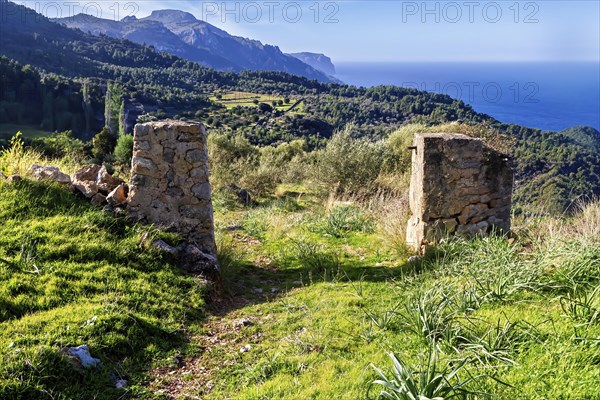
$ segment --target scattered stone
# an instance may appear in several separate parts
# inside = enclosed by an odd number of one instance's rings
[[[271,293],[275,293],[279,290],[278,289],[274,287],[272,288],[271,289]]]
[[[205,272],[212,273],[219,271],[218,262],[215,256],[203,251],[195,244],[187,244],[179,253],[181,267],[188,272],[201,273]]]
[[[21,176],[17,174],[13,174],[7,178],[8,182],[12,182],[10,183],[21,181],[22,179],[22,177]]]
[[[97,180],[98,173],[103,166],[95,164],[91,164],[85,166],[76,172],[73,176],[73,182],[86,182],[91,181],[96,182]]]
[[[106,194],[111,192],[120,185],[124,183],[121,179],[112,176],[108,172],[105,166],[102,166],[98,172],[96,180],[98,186],[98,190]]]
[[[100,360],[91,356],[87,345],[83,345],[76,347],[70,347],[66,353],[77,358],[80,363],[84,368],[95,367],[100,365]]]
[[[85,166],[76,172],[73,176],[73,187],[80,192],[87,198],[90,199],[95,196],[98,192],[97,177],[98,173],[102,167],[96,164],[91,164]]]
[[[99,193],[106,195],[113,191],[119,185],[123,184],[123,180],[111,176],[108,172],[105,166],[94,164],[90,164],[77,171],[73,176],[72,186],[83,194],[86,198],[91,199]]]
[[[254,324],[251,320],[247,319],[239,319],[234,322],[234,328],[240,328],[247,327],[255,325]]]
[[[244,346],[238,351],[241,353],[245,353],[251,351],[252,348],[249,344]]]
[[[182,356],[181,355],[177,355],[173,357],[172,362],[173,360],[172,365],[175,366],[180,366],[182,364],[183,360]]]
[[[112,213],[116,210],[115,209],[112,205],[108,204],[104,206],[102,210],[103,212]]]
[[[115,205],[120,205],[124,204],[127,200],[128,186],[124,183],[118,186],[112,191],[108,194],[107,199],[107,203]]]
[[[85,198],[90,199],[94,197],[98,192],[98,187],[96,181],[74,181],[72,187],[82,193]]]
[[[179,256],[179,250],[175,247],[170,245],[164,241],[162,240],[158,240],[153,243],[153,246],[162,252],[167,253],[175,257]]]
[[[239,225],[231,225],[226,227],[225,229],[228,231],[239,231],[244,230],[244,228],[243,226],[238,224]]]
[[[263,289],[261,288],[256,288],[255,287],[254,292],[258,294],[262,294],[263,293]]]
[[[299,286],[303,283],[300,281],[296,280],[292,282],[292,285],[297,286]]]
[[[126,217],[129,215],[124,207],[114,207],[114,211],[113,209],[114,214],[118,217]]]
[[[106,203],[106,196],[100,193],[96,193],[91,199],[91,204],[98,207],[104,206]]]
[[[236,185],[232,183],[228,185],[228,189],[232,191],[237,197],[240,203],[245,206],[249,206],[252,205],[252,201],[251,197],[249,193],[246,189],[241,188]]]
[[[412,256],[410,257],[409,257],[407,261],[409,262],[407,263],[414,263],[419,261],[420,257],[418,256]]]
[[[42,166],[38,164],[32,164],[27,171],[27,174],[31,174],[34,179],[41,180],[48,180],[56,182],[62,184],[70,184],[71,180],[70,176],[66,174],[61,171],[56,167],[48,166]]]

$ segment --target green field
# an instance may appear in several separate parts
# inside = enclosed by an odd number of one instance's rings
[[[18,132],[22,132],[24,138],[31,139],[48,136],[51,135],[51,132],[47,132],[42,130],[35,126],[31,126],[23,125],[2,123],[0,126],[0,137],[5,137],[9,138],[13,136]]]
[[[284,102],[282,105],[278,105],[273,108],[278,110],[285,111],[296,101],[294,99],[290,99],[289,105],[284,103],[285,98],[280,96],[268,95],[247,92],[233,91],[234,92],[214,93],[210,99],[223,105],[229,109],[239,106],[246,107],[255,107],[259,106],[255,102],[268,104],[272,106],[273,101],[277,102],[280,101]]]

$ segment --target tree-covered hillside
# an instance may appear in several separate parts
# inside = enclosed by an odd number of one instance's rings
[[[12,5],[16,11],[4,16],[0,29],[0,124],[35,126],[48,132],[70,130],[78,137],[88,140],[107,124],[106,117],[116,112],[121,114],[112,120],[124,120],[124,132],[131,131],[136,121],[168,117],[199,119],[215,131],[244,136],[254,145],[265,146],[302,138],[311,149],[323,146],[335,131],[351,123],[359,135],[375,139],[384,137],[407,123],[419,123],[430,126],[453,121],[478,126],[490,136],[503,140],[515,159],[517,188],[516,197],[522,210],[564,211],[578,199],[600,194],[600,156],[598,150],[598,132],[590,128],[578,128],[556,133],[503,124],[463,103],[448,96],[392,86],[365,88],[339,84],[327,84],[281,72],[247,71],[239,73],[219,72],[142,45],[105,36],[94,36],[56,24],[24,7]],[[260,102],[228,107],[220,100],[221,94],[240,92],[289,101],[283,105]],[[0,132],[11,135],[15,132]]]

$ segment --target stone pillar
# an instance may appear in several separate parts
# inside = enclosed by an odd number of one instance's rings
[[[209,175],[207,142],[205,128],[199,123],[176,121],[162,121],[135,125],[130,191],[128,198],[128,210],[133,217],[185,235],[189,241],[195,243],[202,252],[214,257],[216,253]]]
[[[507,157],[485,146],[481,140],[460,134],[440,133],[438,134],[417,134],[414,142],[412,160],[412,171],[409,196],[412,215],[407,225],[407,243],[419,253],[423,253],[429,245],[434,244],[445,236],[457,234],[469,236],[489,233],[493,231],[506,232],[510,231],[510,213],[513,178],[513,172]]]

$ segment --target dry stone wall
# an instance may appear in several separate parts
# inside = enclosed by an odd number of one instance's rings
[[[162,121],[135,125],[134,133],[134,145],[132,163],[132,174],[127,202],[129,213],[134,217],[183,234],[198,247],[200,251],[210,257],[214,257],[216,253],[214,235],[213,212],[209,179],[208,154],[205,127],[198,123],[177,121]]]
[[[410,207],[412,214],[407,227],[407,243],[417,251],[421,253],[444,237],[455,234],[471,236],[479,234],[486,234],[492,231],[508,232],[510,228],[510,213],[513,178],[513,171],[507,157],[486,147],[480,139],[473,138],[460,134],[441,133],[437,134],[417,134],[414,141],[412,160],[412,171],[410,187]]]

